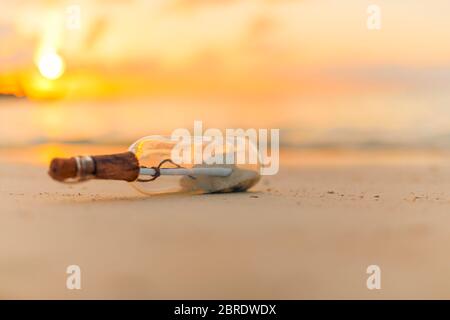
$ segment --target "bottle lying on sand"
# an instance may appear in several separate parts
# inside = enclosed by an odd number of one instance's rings
[[[51,161],[49,175],[57,181],[73,183],[94,179],[121,180],[130,182],[133,187],[144,194],[151,194],[164,192],[183,191],[209,193],[246,191],[257,183],[260,178],[259,168],[260,159],[256,146],[246,137],[236,137],[232,139],[217,140],[200,137],[178,138],[158,136],[150,136],[140,139],[132,144],[127,152],[117,154],[94,156],[78,156],[70,158],[56,158]]]

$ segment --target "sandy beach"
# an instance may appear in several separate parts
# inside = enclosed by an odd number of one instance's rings
[[[61,147],[0,151],[0,298],[87,299],[101,298],[148,299],[266,299],[371,298],[450,298],[450,262],[447,244],[450,239],[450,177],[449,154],[441,152],[389,151],[282,151],[279,175],[265,177],[251,192],[232,194],[193,195],[177,194],[142,196],[124,182],[93,181],[75,185],[62,184],[52,181],[45,172],[50,150],[62,150],[67,153],[91,151],[92,147]],[[66,289],[66,267],[74,264],[79,265],[82,273],[82,290]],[[373,263],[381,267],[381,290],[368,290],[366,286],[366,268]],[[95,149],[96,153],[114,152],[120,148],[104,147]]]

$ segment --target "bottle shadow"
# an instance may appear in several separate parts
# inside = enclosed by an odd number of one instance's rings
[[[84,203],[100,203],[123,202],[131,202],[156,201],[169,199],[173,201],[180,199],[220,199],[233,197],[239,199],[248,197],[257,198],[264,192],[258,191],[251,191],[219,193],[221,192],[213,193],[190,192],[182,191],[174,191],[172,192],[167,192],[155,193],[148,195],[133,195],[121,196],[104,194],[96,194],[76,196],[57,200],[63,200],[57,202]]]

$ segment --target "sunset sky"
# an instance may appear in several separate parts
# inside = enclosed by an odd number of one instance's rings
[[[446,0],[427,2],[420,0],[379,1],[351,0],[342,1],[308,0],[237,1],[233,0],[208,1],[200,0],[101,0],[45,1],[3,0],[0,16],[0,91],[6,93],[22,86],[29,95],[39,94],[40,84],[35,75],[41,53],[49,50],[57,52],[64,60],[65,73],[61,80],[49,85],[77,88],[78,95],[97,96],[120,92],[128,94],[152,94],[185,92],[201,95],[207,92],[252,94],[278,92],[314,91],[324,86],[333,88],[383,85],[384,80],[394,81],[397,86],[411,81],[426,82],[437,77],[448,77],[450,62],[450,2]],[[367,8],[372,2],[380,6],[382,15],[382,28],[378,31],[366,29]],[[68,8],[75,5],[80,7],[80,29],[69,29],[67,25],[70,15]]]
[[[297,146],[354,145],[387,145],[450,146],[450,18],[450,0],[394,0],[259,0],[2,0],[0,15],[0,118],[7,119],[0,127],[0,146],[81,141],[113,143],[130,142],[144,135],[167,133],[175,128],[191,126],[194,120],[204,120],[208,126],[219,128],[243,127],[282,128],[282,143]],[[381,30],[367,29],[368,7],[374,4],[381,8]],[[74,11],[79,10],[80,20],[75,19]],[[15,99],[10,96],[21,96],[27,99]]]

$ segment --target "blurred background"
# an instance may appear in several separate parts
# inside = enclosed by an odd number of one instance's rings
[[[244,0],[2,0],[0,18],[0,149],[46,146],[46,159],[62,152],[57,146],[70,144],[127,145],[145,135],[170,133],[177,128],[192,128],[194,120],[203,120],[204,127],[227,128],[281,128],[281,144],[286,148],[417,149],[448,149],[450,145],[450,3],[446,0],[379,0],[375,1],[355,0]],[[373,3],[381,8],[381,30],[367,29],[368,8]]]

